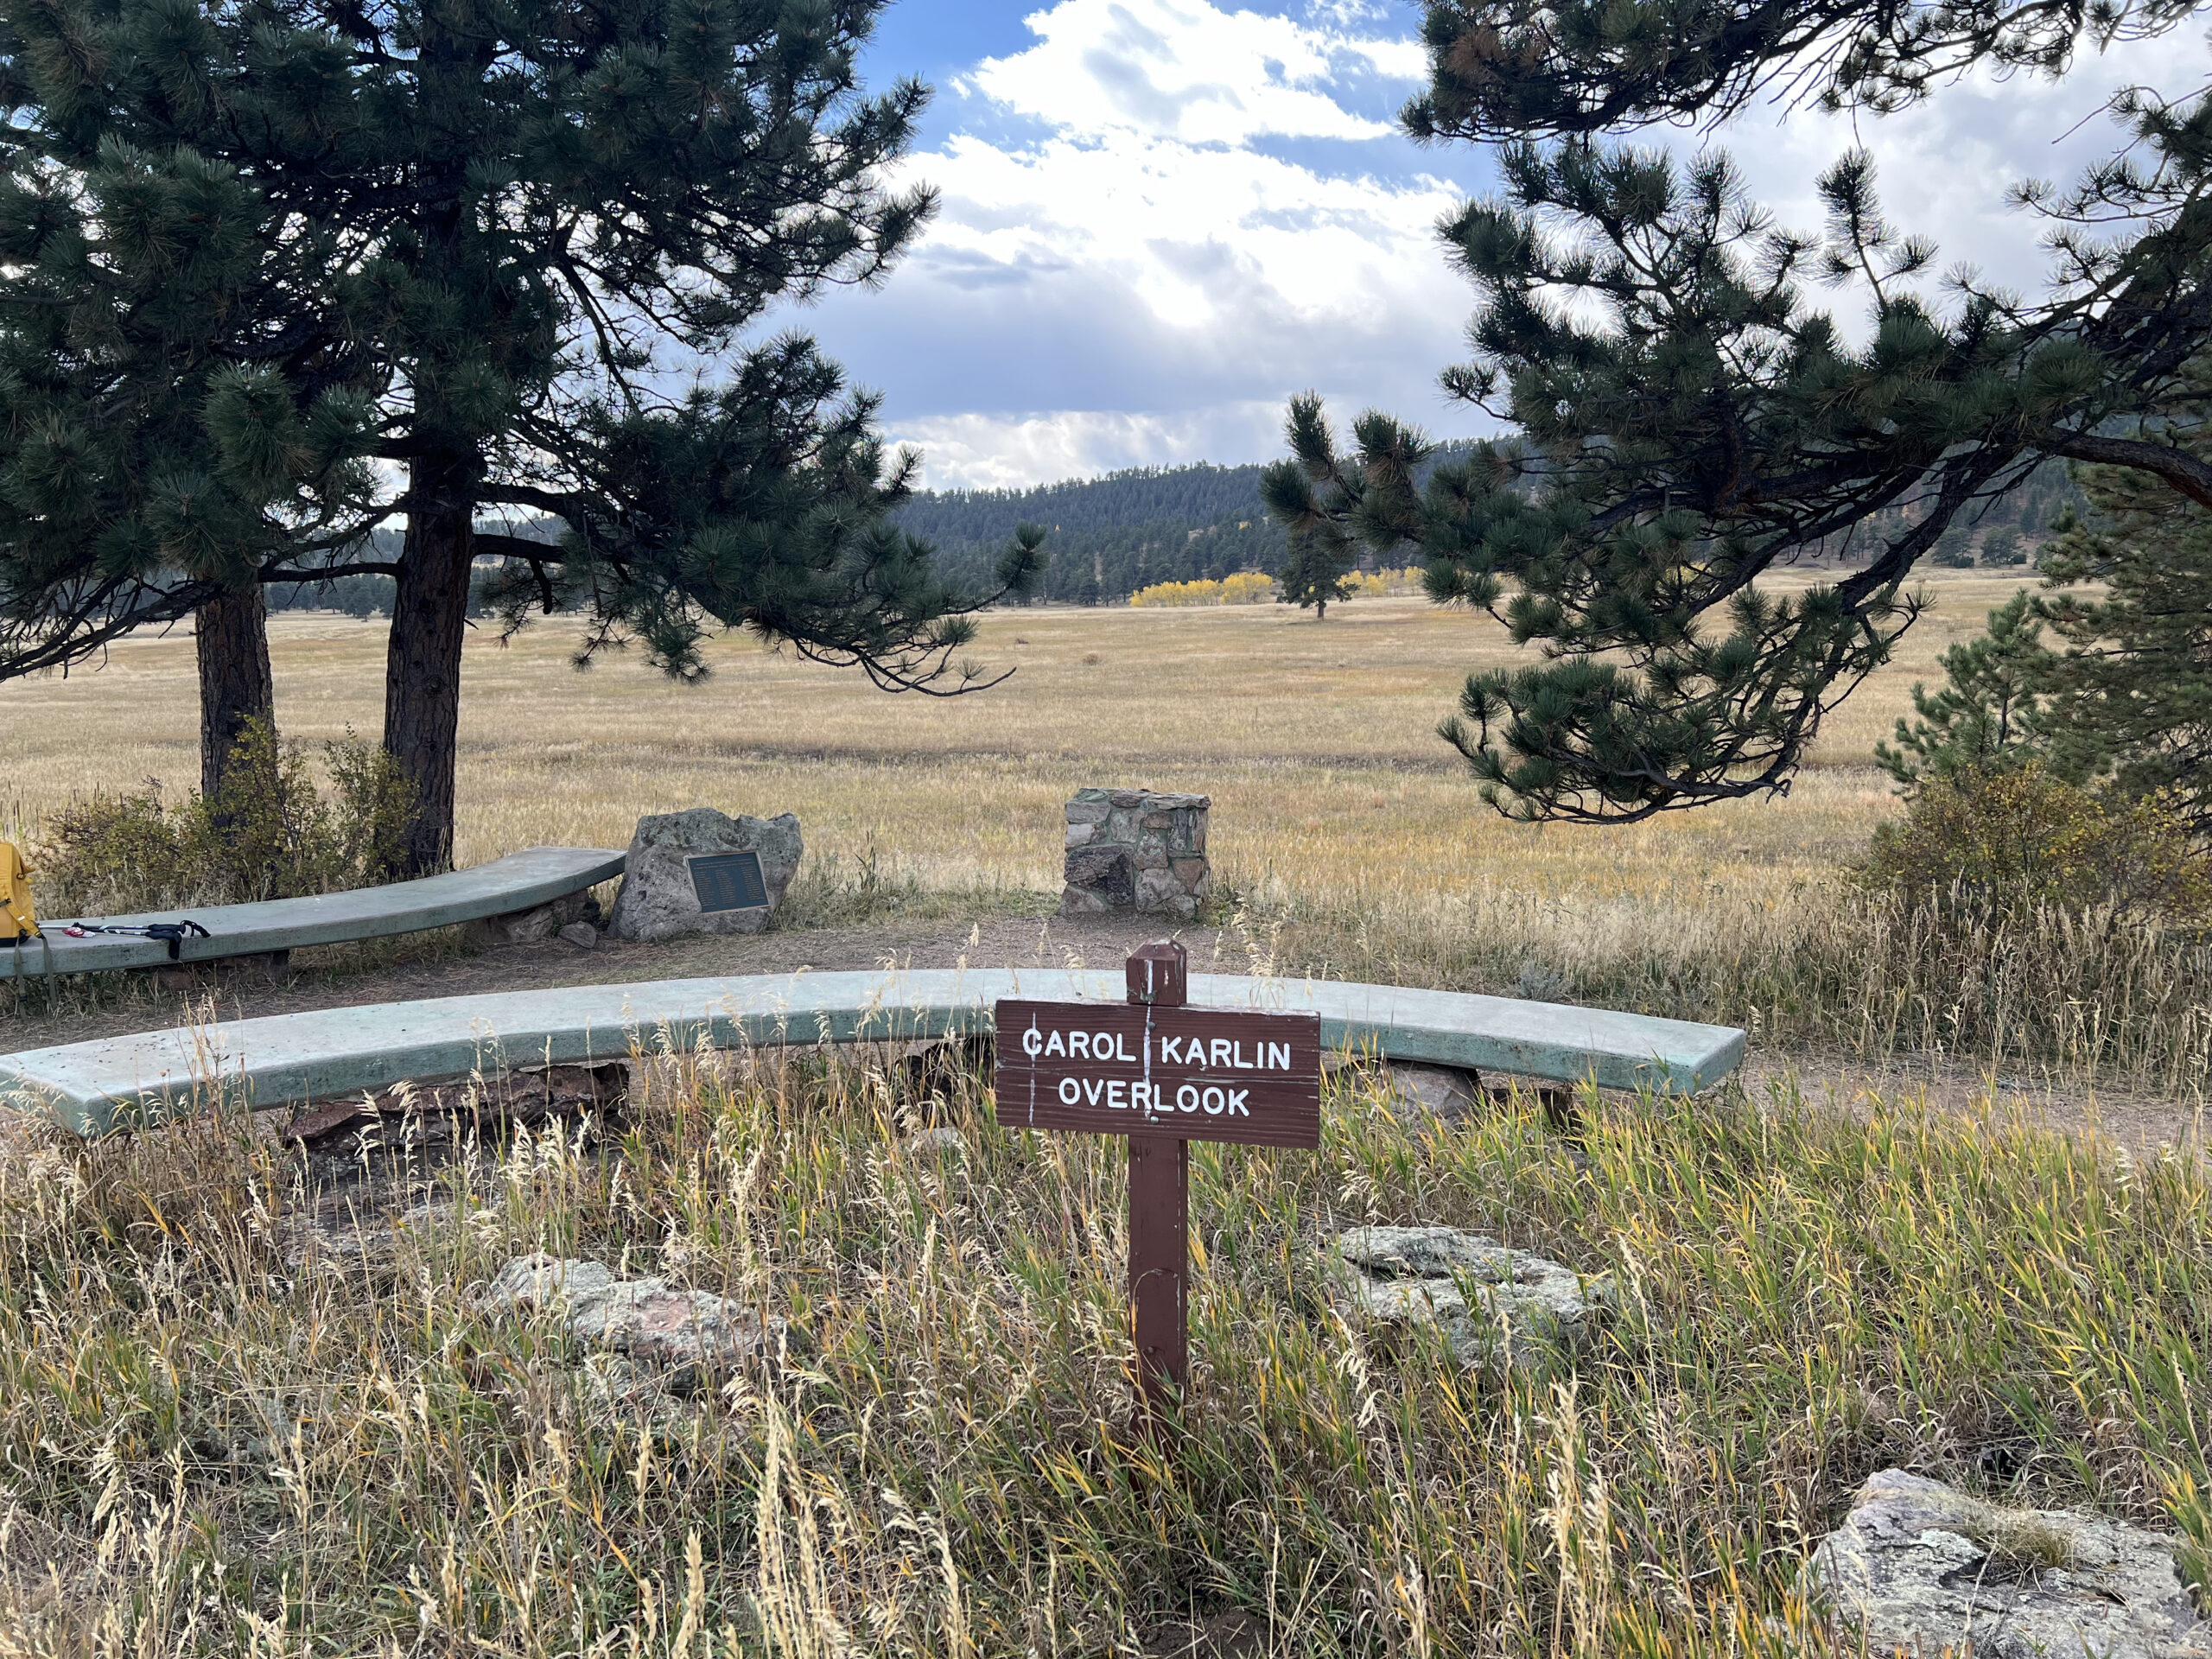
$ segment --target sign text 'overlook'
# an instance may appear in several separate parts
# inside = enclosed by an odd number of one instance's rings
[[[1003,1127],[1141,1135],[1306,1148],[1319,1146],[1319,1016],[1173,1007],[1006,1001],[996,1005],[996,1118]]]

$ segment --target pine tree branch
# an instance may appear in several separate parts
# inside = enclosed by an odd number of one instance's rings
[[[359,561],[304,570],[265,566],[259,573],[259,580],[264,583],[317,583],[341,577],[367,575],[397,576],[400,568],[397,562],[381,561]]]
[[[2212,466],[2187,451],[2144,441],[2111,437],[2095,434],[2050,430],[2039,435],[2038,442],[2048,452],[2071,459],[2119,467],[2153,474],[2197,505],[2212,508]]]

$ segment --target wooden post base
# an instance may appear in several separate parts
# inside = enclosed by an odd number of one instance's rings
[[[1179,1138],[1160,1135],[1132,1135],[1128,1141],[1130,1295],[1133,1307],[1141,1427],[1155,1433],[1164,1427],[1171,1404],[1179,1398],[1188,1382],[1187,1324],[1188,1142]]]

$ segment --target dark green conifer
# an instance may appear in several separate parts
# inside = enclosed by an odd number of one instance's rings
[[[863,97],[853,66],[882,0],[1,0],[0,368],[10,408],[0,462],[0,674],[80,659],[120,632],[249,587],[375,572],[396,578],[383,741],[417,791],[403,863],[423,871],[450,859],[461,641],[477,560],[504,558],[507,612],[588,606],[587,652],[635,637],[669,672],[696,677],[707,631],[740,624],[898,688],[962,690],[980,672],[956,659],[976,600],[938,578],[924,546],[882,528],[913,474],[874,436],[874,404],[800,337],[752,340],[772,302],[881,277],[931,211],[930,192],[884,185],[927,93],[913,80]],[[1023,587],[1039,563],[1034,532],[1007,549],[1001,582]],[[364,533],[388,518],[406,524],[398,556],[372,552]]]
[[[2061,648],[2036,672],[2034,686],[2047,702],[2054,753],[2072,771],[2108,772],[2111,786],[2128,798],[2158,798],[2185,821],[2200,842],[2212,842],[2212,512],[2131,469],[2088,466],[2079,472],[2092,512],[2085,520],[2065,519],[2043,562],[2048,592],[2037,607]],[[2212,454],[2212,436],[2194,429],[2179,439],[2198,454]],[[2212,375],[2192,370],[2191,381],[2212,391]],[[2177,412],[2194,419],[2193,396]]]
[[[1366,468],[1341,458],[1318,395],[1309,392],[1292,399],[1287,432],[1294,458],[1270,464],[1260,475],[1262,501],[1288,532],[1288,550],[1278,577],[1281,601],[1316,610],[1318,620],[1325,620],[1327,604],[1347,597],[1363,543],[1385,553],[1403,540],[1411,529],[1416,470],[1433,454],[1433,446],[1420,435],[1370,410],[1354,424],[1364,456],[1370,443],[1385,465]]]
[[[2033,595],[2024,588],[2004,606],[1990,613],[1986,633],[1950,645],[1939,658],[1947,683],[1932,694],[1919,682],[1911,690],[1916,719],[1896,722],[1896,747],[1878,742],[1875,756],[1899,783],[1914,789],[1928,776],[1948,776],[1967,766],[1986,769],[2028,759],[2050,760],[2050,720],[2038,689],[2045,683],[2054,655],[2041,639],[2043,623]],[[2096,766],[2094,753],[2077,746],[2069,764],[2056,772],[2063,782],[2079,783]]]
[[[1446,731],[1501,809],[1529,816],[1618,820],[1786,788],[1826,714],[1882,661],[1918,611],[1907,579],[1956,522],[1972,522],[2053,456],[2133,469],[2189,501],[2212,505],[2212,465],[2151,412],[2171,398],[2212,325],[2212,222],[2199,198],[2212,158],[2212,104],[2123,95],[2128,151],[2064,193],[2032,186],[2025,200],[2050,219],[2056,269],[2046,296],[2030,302],[1962,272],[1938,289],[1934,245],[1885,217],[1866,153],[1842,156],[1819,179],[1827,223],[1806,232],[1777,226],[1719,151],[1687,162],[1602,138],[1655,123],[1726,117],[1776,92],[1878,114],[1910,104],[1974,63],[2063,74],[2077,49],[2178,28],[2195,10],[2173,0],[2126,0],[2101,8],[1977,0],[1882,9],[1827,0],[1432,0],[1425,16],[1433,81],[1403,117],[1416,138],[1496,142],[1503,188],[1446,226],[1446,247],[1479,292],[1472,361],[1444,375],[1446,391],[1519,429],[1518,446],[1436,467],[1409,512],[1394,505],[1414,490],[1395,423],[1363,419],[1354,453],[1305,452],[1296,433],[1326,429],[1294,406],[1293,453],[1306,474],[1361,483],[1270,504],[1287,523],[1323,518],[1371,545],[1414,543],[1439,599],[1486,607],[1543,654],[1536,666],[1472,676]],[[1849,567],[1838,581],[1787,593],[1757,585],[1763,575],[1841,548]],[[1814,298],[1826,286],[1871,308],[1872,329],[1855,341]],[[1395,507],[1376,518],[1361,505],[1379,493]]]

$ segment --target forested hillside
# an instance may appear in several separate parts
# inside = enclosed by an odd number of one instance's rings
[[[1119,601],[1141,587],[1163,582],[1217,579],[1242,569],[1278,572],[1287,550],[1285,533],[1268,518],[1258,496],[1259,465],[1131,468],[1090,480],[1066,481],[1027,489],[924,492],[899,512],[898,523],[935,544],[944,569],[961,582],[981,587],[1017,524],[1040,523],[1051,531],[1043,597],[1060,601]],[[1992,504],[1987,516],[1953,528],[1938,550],[1937,564],[2030,563],[2061,507],[2086,505],[2060,463],[2046,462],[2025,486]],[[1864,552],[1839,544],[1823,551],[1820,563],[1853,565]],[[1869,526],[1878,534],[1895,534],[1905,527],[1905,512],[1897,509]],[[1465,446],[1445,446],[1440,460]]]
[[[1285,534],[1268,520],[1258,495],[1259,465],[1133,468],[1090,480],[1066,481],[1026,490],[924,492],[897,514],[900,526],[935,543],[944,569],[957,580],[981,586],[1016,524],[1034,522],[1051,531],[1044,596],[1061,601],[1122,598],[1141,587],[1159,582],[1216,578],[1243,569],[1276,570],[1285,553]]]
[[[1222,578],[1243,569],[1277,573],[1287,551],[1285,534],[1267,518],[1258,496],[1258,466],[1198,465],[1140,468],[1027,489],[922,492],[897,514],[899,524],[936,545],[943,568],[956,580],[978,588],[989,582],[994,564],[1018,524],[1041,523],[1051,533],[1042,597],[1062,602],[1118,601],[1148,584]],[[2026,485],[1999,499],[1983,519],[1964,514],[1939,543],[1933,563],[1941,565],[2028,563],[2062,508],[2086,511],[2086,502],[2059,462],[2046,462]],[[338,608],[359,615],[389,613],[392,583],[388,576],[365,575],[270,591],[270,608]],[[1906,523],[1905,509],[1879,515],[1868,527],[1878,535],[1897,534]],[[1821,563],[1854,563],[1850,550],[1840,543],[1824,550]],[[398,531],[375,532],[379,555],[397,555]],[[540,533],[537,526],[523,525],[512,533]]]

